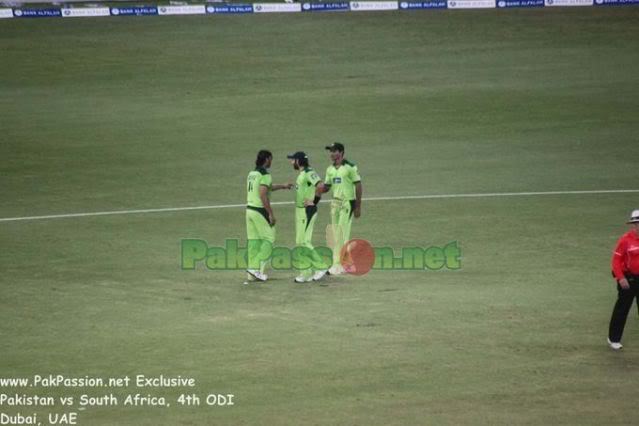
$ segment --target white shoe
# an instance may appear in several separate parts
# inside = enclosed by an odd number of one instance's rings
[[[258,270],[251,269],[247,269],[247,273],[253,277],[257,280],[262,282],[267,281],[268,277],[266,274],[262,273]]]
[[[297,283],[302,283],[311,282],[313,279],[313,277],[307,277],[303,275],[301,275],[297,277],[293,280]]]
[[[345,273],[344,269],[341,264],[336,264],[332,266],[331,266],[328,271],[330,275],[340,275]]]
[[[623,346],[620,342],[611,342],[609,338],[608,337],[607,342],[611,349],[616,350],[614,351],[620,350],[624,347]]]
[[[313,281],[318,281],[322,279],[327,273],[329,271],[325,270],[319,270],[317,271],[316,271],[312,278]]]

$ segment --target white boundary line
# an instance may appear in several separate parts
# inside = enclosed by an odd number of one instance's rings
[[[534,196],[563,195],[607,194],[628,193],[639,193],[639,189],[621,189],[617,190],[584,190],[562,191],[526,192],[484,193],[418,195],[375,197],[364,198],[363,201],[382,201],[401,200],[424,199],[480,198],[491,197]],[[37,220],[100,216],[173,212],[197,210],[222,209],[229,208],[243,208],[246,204],[228,204],[226,205],[214,205],[183,207],[126,210],[61,214],[36,216],[0,218],[0,222],[30,221]],[[272,202],[271,205],[286,205],[293,204],[293,201],[286,201],[282,202]]]

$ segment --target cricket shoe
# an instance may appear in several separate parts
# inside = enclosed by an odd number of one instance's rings
[[[304,283],[313,281],[313,277],[311,276],[307,276],[301,275],[299,276],[298,276],[293,280],[297,283]]]
[[[268,277],[267,275],[263,273],[258,270],[251,269],[247,269],[247,273],[257,280],[260,281],[264,282],[267,281]]]
[[[325,270],[320,270],[316,271],[312,278],[313,281],[318,281],[320,280],[327,274],[328,270],[324,269]]]
[[[610,348],[616,351],[620,350],[624,347],[623,346],[620,342],[611,342],[611,341],[608,337],[607,342]]]
[[[331,266],[328,271],[329,274],[332,275],[340,275],[345,274],[345,271],[341,264],[337,264],[332,266]]]

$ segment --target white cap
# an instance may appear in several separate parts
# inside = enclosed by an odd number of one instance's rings
[[[633,223],[639,223],[639,210],[634,210],[631,214],[630,220],[627,222],[628,224]]]

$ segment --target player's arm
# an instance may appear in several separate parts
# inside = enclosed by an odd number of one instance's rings
[[[275,225],[276,221],[270,203],[269,196],[268,198],[269,186],[261,184],[259,188],[259,195],[265,210],[267,211],[269,222],[271,226]]]
[[[283,189],[290,189],[294,186],[293,185],[292,183],[288,183],[286,184],[275,184],[271,186],[271,190],[274,191],[280,190]]]
[[[363,187],[361,181],[359,181],[355,183],[355,194],[356,198],[355,200],[355,204],[354,217],[359,218],[361,214],[361,203],[363,192]]]
[[[613,274],[615,278],[621,287],[625,289],[629,288],[629,284],[624,274],[623,268],[625,257],[626,252],[626,248],[625,239],[621,238],[618,242],[613,254],[611,265],[612,267]]]
[[[320,182],[316,187],[316,196],[321,196],[321,194],[325,193],[330,191],[330,186]]]
[[[321,195],[330,191],[331,187],[331,180],[330,167],[329,167],[326,172],[324,183],[320,181],[318,185],[316,187],[316,197]]]
[[[316,196],[320,196],[321,198],[321,194],[326,193],[330,191],[331,185],[319,181],[316,187]]]
[[[320,185],[322,185],[321,179],[316,172],[312,172],[307,178],[308,185],[315,187],[314,199],[303,200],[306,207],[317,205],[321,199]]]
[[[357,166],[355,164],[350,171],[350,177],[355,186],[355,206],[353,214],[354,214],[355,218],[359,218],[361,215],[361,203],[363,192],[363,188]]]
[[[328,192],[328,190],[324,191],[322,191],[322,186],[324,185],[321,181],[317,181],[315,184],[315,196],[313,200],[305,200],[304,203],[305,206],[308,207],[316,205],[320,202],[321,198],[321,194],[325,192]]]

